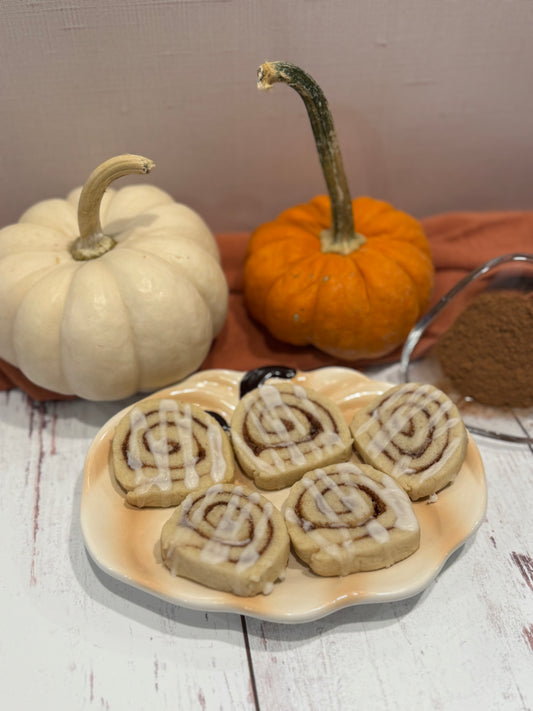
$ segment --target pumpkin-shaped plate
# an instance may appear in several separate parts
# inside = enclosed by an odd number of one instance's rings
[[[322,578],[314,574],[291,554],[285,579],[275,584],[271,594],[246,598],[208,588],[186,579],[172,576],[161,562],[159,544],[161,528],[172,512],[168,509],[136,509],[126,504],[124,495],[115,481],[109,466],[110,447],[115,427],[127,410],[122,410],[107,422],[92,442],[86,459],[81,507],[81,524],[87,550],[98,566],[109,575],[131,586],[152,594],[166,601],[191,609],[230,612],[282,623],[302,623],[321,618],[341,608],[364,603],[389,602],[411,597],[424,590],[437,575],[450,555],[476,530],[483,518],[486,507],[486,488],[483,464],[475,442],[469,437],[466,459],[455,481],[439,493],[434,504],[423,500],[413,505],[421,527],[420,549],[408,558],[386,569],[349,575],[345,577]],[[349,422],[356,409],[388,388],[389,384],[372,380],[355,370],[342,367],[329,367],[295,374],[293,381],[322,393],[337,402]],[[197,373],[177,385],[155,393],[155,397],[176,397],[220,414],[229,422],[238,400],[242,372],[229,370],[211,370]],[[261,493],[279,508],[287,496],[288,489]],[[237,469],[236,481],[254,490],[253,482]]]

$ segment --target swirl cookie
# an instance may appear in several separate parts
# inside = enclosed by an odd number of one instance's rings
[[[172,574],[186,577],[209,587],[243,596],[251,596],[261,593],[268,594],[272,589],[274,582],[283,575],[287,565],[290,545],[288,534],[281,514],[274,506],[257,492],[247,492],[242,487],[229,484],[220,484],[190,494],[177,509],[163,527],[161,535],[162,560]]]
[[[118,424],[112,442],[112,466],[116,479],[126,492],[126,501],[136,507],[166,507],[179,504],[193,489],[214,483],[234,481],[234,459],[228,437],[215,419],[195,405],[166,398],[144,401],[133,407]]]
[[[420,538],[419,525],[408,496],[391,477],[366,465],[358,465],[350,462],[336,464],[307,473],[300,481],[294,484],[283,507],[283,511],[289,534],[296,554],[317,574],[323,576],[339,576],[362,571],[369,571],[387,567],[409,556],[418,549]]]
[[[392,476],[409,495],[413,501],[437,492],[455,478],[465,458],[467,443],[466,430],[456,407],[444,393],[429,384],[409,383],[392,388],[355,413],[350,427],[354,440],[354,447],[365,462]]]
[[[234,450],[239,463],[246,474],[253,479],[258,487],[268,490],[280,489],[291,485],[310,469],[349,459],[351,455],[352,440],[349,429],[338,406],[320,394],[293,383],[262,385],[248,393],[239,401],[231,422],[231,438]]]

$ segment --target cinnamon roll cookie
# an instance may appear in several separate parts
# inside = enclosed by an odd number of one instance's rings
[[[436,493],[455,478],[465,458],[467,443],[467,434],[459,412],[451,400],[442,391],[428,384],[409,383],[392,388],[355,413],[350,427],[354,440],[354,447],[364,461],[392,476],[409,495],[413,501]]]
[[[214,483],[234,481],[234,458],[228,437],[216,420],[196,405],[168,398],[143,401],[130,409],[117,426],[112,443],[112,469],[117,480],[126,492],[126,501],[137,507],[166,507],[179,504],[193,489]]]
[[[362,571],[369,571],[387,567],[409,556],[418,549],[420,538],[419,525],[408,496],[391,477],[368,466],[350,462],[336,464],[309,472],[298,482],[294,484],[282,509],[294,549],[299,558],[317,574],[323,576],[340,576]]]
[[[351,455],[352,440],[349,429],[340,410],[336,404],[320,394],[294,383],[275,383],[262,385],[248,393],[239,401],[231,422],[231,439],[237,459],[245,473],[254,480],[258,487],[269,490],[281,489],[294,483],[308,470],[335,462],[348,460]]]
[[[176,510],[163,527],[161,535],[161,549],[163,562],[170,570],[172,574],[186,577],[209,587],[243,596],[251,596],[261,593],[267,594],[272,590],[274,582],[284,575],[288,560],[290,544],[286,528],[280,512],[266,499],[257,492],[248,492],[242,487],[229,484],[219,484],[190,494]]]

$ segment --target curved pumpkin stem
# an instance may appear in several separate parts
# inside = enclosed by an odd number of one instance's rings
[[[155,165],[151,160],[138,155],[124,154],[112,158],[104,162],[93,171],[84,185],[81,192],[78,207],[78,224],[80,235],[71,246],[72,257],[76,260],[87,260],[99,257],[114,247],[116,243],[112,237],[104,234],[100,222],[100,205],[105,191],[113,181],[121,177],[132,174],[148,174]]]
[[[263,89],[270,89],[274,83],[282,82],[287,84],[298,92],[304,103],[308,113],[331,203],[332,219],[331,229],[323,231],[320,235],[322,251],[347,254],[355,250],[365,242],[365,238],[355,232],[350,192],[348,186],[332,117],[326,98],[321,89],[312,77],[295,65],[287,62],[278,61],[263,63],[258,70],[258,88]]]

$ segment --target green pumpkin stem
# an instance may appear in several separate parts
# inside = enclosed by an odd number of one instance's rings
[[[148,174],[155,165],[152,161],[141,156],[130,154],[125,154],[108,159],[94,170],[84,185],[80,195],[78,207],[78,224],[80,235],[71,246],[72,257],[76,260],[88,260],[101,256],[114,247],[116,243],[113,237],[103,233],[100,220],[100,204],[106,190],[113,181],[124,176],[134,174]]]
[[[308,113],[331,203],[332,218],[331,229],[323,231],[320,235],[322,251],[347,254],[355,250],[365,242],[365,238],[355,232],[351,199],[332,117],[326,98],[321,89],[314,79],[301,69],[290,63],[278,61],[263,63],[258,70],[258,88],[263,89],[272,88],[274,83],[282,82],[287,84],[300,95]]]

